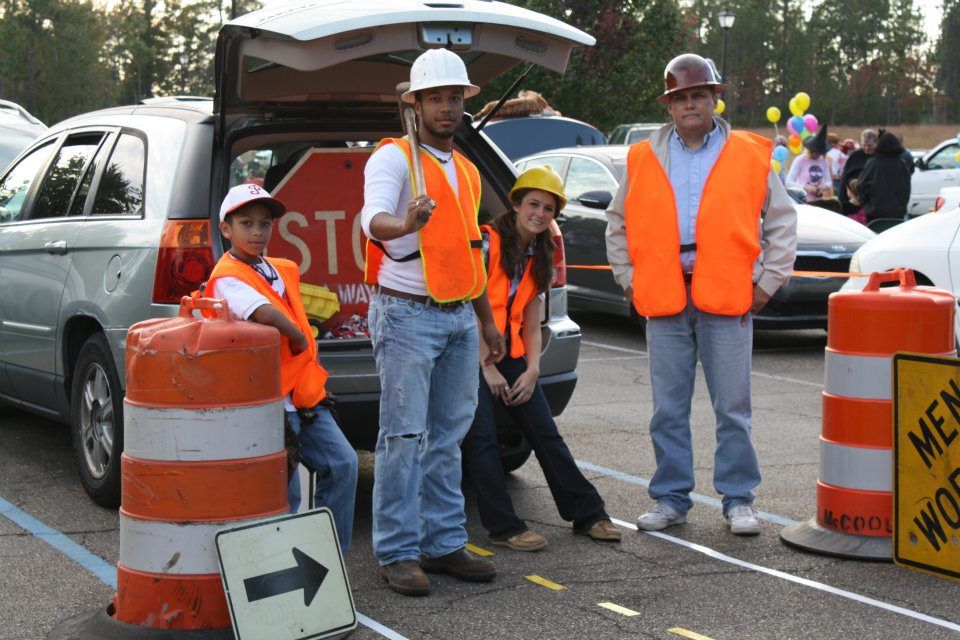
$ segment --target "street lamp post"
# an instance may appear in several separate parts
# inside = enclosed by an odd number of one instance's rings
[[[725,9],[717,15],[717,19],[720,26],[723,30],[723,43],[721,63],[721,82],[726,83],[726,64],[727,42],[727,34],[729,30],[733,26],[735,19],[735,14],[727,9]]]

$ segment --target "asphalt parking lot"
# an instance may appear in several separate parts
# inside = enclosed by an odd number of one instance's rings
[[[508,481],[518,513],[550,540],[547,549],[530,555],[489,546],[468,493],[469,532],[474,546],[494,552],[500,575],[490,584],[465,584],[443,576],[432,578],[435,593],[425,598],[406,598],[387,590],[378,577],[370,546],[370,457],[363,454],[354,543],[346,562],[362,622],[354,638],[710,638],[714,639],[791,638],[946,638],[960,635],[955,583],[882,563],[868,563],[800,553],[782,545],[777,534],[784,525],[814,516],[825,333],[821,331],[757,332],[753,368],[754,434],[764,476],[756,505],[763,513],[763,532],[756,538],[738,538],[727,532],[712,485],[713,417],[703,379],[698,380],[693,415],[698,494],[687,524],[656,534],[638,534],[633,523],[650,503],[643,486],[655,468],[646,427],[651,408],[645,344],[633,325],[615,318],[589,315],[575,317],[584,331],[577,391],[558,424],[575,456],[607,502],[607,510],[625,532],[622,545],[599,543],[574,535],[557,514],[538,466],[530,461]],[[118,550],[117,514],[91,504],[77,480],[67,427],[0,406],[0,534],[0,639],[41,639],[57,621],[108,604]]]

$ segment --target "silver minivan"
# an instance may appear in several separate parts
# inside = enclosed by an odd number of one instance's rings
[[[292,209],[279,223],[268,253],[290,257],[300,263],[303,282],[319,302],[313,310],[322,361],[332,375],[327,387],[338,396],[342,428],[356,448],[372,448],[376,436],[379,384],[364,323],[369,288],[361,282],[362,244],[357,217],[362,196],[362,167],[377,139],[401,134],[394,86],[408,77],[411,60],[428,48],[446,46],[463,56],[473,82],[482,85],[525,61],[563,72],[573,46],[594,44],[593,38],[552,18],[500,2],[469,0],[451,3],[324,0],[265,9],[242,17],[222,27],[216,50],[217,95],[214,101],[162,101],[83,114],[58,124],[17,158],[0,179],[0,399],[71,425],[81,481],[93,500],[108,507],[119,504],[119,460],[122,448],[124,342],[128,326],[142,319],[175,315],[179,298],[199,287],[225,248],[215,225],[219,201],[231,185],[249,180],[269,185]],[[563,410],[575,387],[581,331],[567,316],[562,241],[556,250],[557,276],[543,322],[542,384],[555,415]],[[478,166],[482,180],[482,217],[494,216],[508,207],[507,193],[517,173],[509,161],[466,116],[455,138],[456,147]],[[531,449],[505,414],[501,418],[504,467],[512,470],[525,462]]]

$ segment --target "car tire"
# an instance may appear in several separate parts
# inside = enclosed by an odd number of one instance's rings
[[[518,451],[514,451],[510,453],[501,455],[501,463],[506,474],[512,472],[523,466],[529,458],[533,450],[528,448],[529,449]]]
[[[90,337],[81,348],[73,371],[71,387],[71,427],[74,451],[82,485],[94,503],[109,508],[117,508],[120,504],[120,458],[123,451],[123,396],[122,388],[109,347],[102,333]]]

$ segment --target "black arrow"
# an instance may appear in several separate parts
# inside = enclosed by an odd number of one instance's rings
[[[329,570],[294,546],[292,552],[297,566],[266,574],[245,579],[244,584],[248,601],[251,602],[301,589],[303,589],[305,606],[309,607]]]

